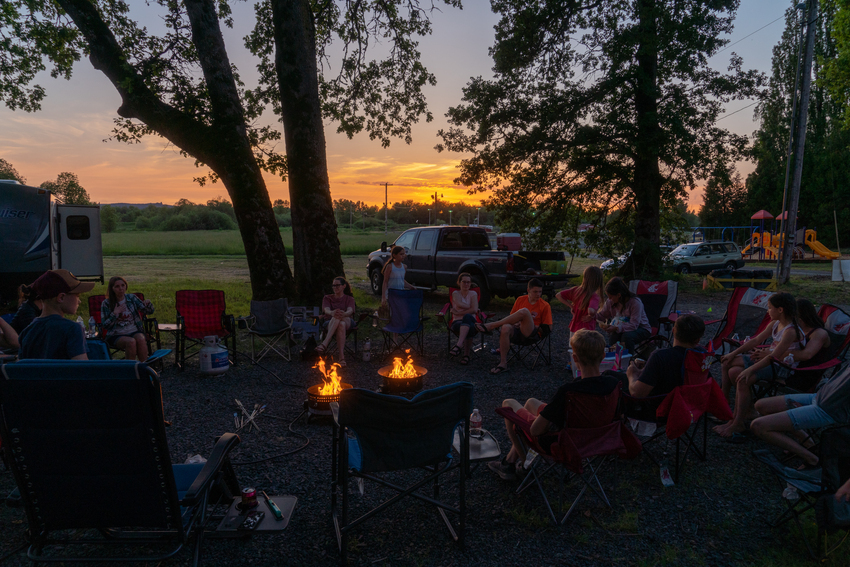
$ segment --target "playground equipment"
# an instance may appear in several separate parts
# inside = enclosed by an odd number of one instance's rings
[[[817,240],[817,233],[813,230],[806,230],[805,235],[805,244],[816,254],[822,257],[831,260],[839,259],[839,253],[832,251]]]
[[[760,257],[770,260],[775,260],[778,256],[779,250],[784,244],[784,234],[772,234],[768,232],[758,232],[754,231],[749,242],[741,252],[745,255],[752,255],[758,252]],[[797,234],[796,242],[803,241],[814,253],[828,260],[838,259],[839,254],[830,250],[817,240],[817,232],[808,228],[803,234],[802,228]],[[803,259],[803,248],[798,244],[794,249],[792,259]]]

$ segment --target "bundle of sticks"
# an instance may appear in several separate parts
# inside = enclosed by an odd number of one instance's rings
[[[247,425],[249,433],[253,427],[258,431],[261,431],[255,420],[261,414],[265,411],[266,405],[255,404],[253,409],[250,413],[239,400],[235,398],[235,402],[242,413],[241,417],[238,412],[234,412],[234,423],[237,433],[243,429]]]

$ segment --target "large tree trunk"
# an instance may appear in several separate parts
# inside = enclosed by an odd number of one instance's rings
[[[265,184],[250,146],[241,105],[212,0],[187,0],[185,4],[192,24],[193,40],[198,52],[213,107],[210,126],[164,102],[152,92],[132,67],[126,64],[127,58],[112,32],[89,0],[57,0],[85,37],[93,66],[105,74],[123,99],[117,114],[123,117],[137,119],[190,155],[207,165],[220,176],[232,200],[246,251],[251,277],[253,297],[259,301],[294,295],[294,285]]]
[[[637,61],[635,105],[639,145],[635,146],[633,190],[636,198],[635,233],[635,245],[632,253],[623,268],[623,275],[630,278],[655,278],[661,273],[660,234],[660,195],[664,181],[660,173],[658,149],[663,147],[663,133],[658,122],[658,96],[657,75],[658,33],[656,19],[656,0],[638,0],[638,32],[641,38],[637,53]]]
[[[306,0],[272,0],[275,47],[275,63],[278,78],[288,166],[288,175],[293,227],[293,242],[296,284],[299,295],[304,301],[317,302],[321,299],[323,288],[329,285],[334,277],[344,274],[337,229],[327,175],[326,149],[319,97],[314,23],[310,3]]]

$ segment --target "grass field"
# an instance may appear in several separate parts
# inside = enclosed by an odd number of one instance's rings
[[[244,249],[239,232],[235,231],[182,231],[176,232],[140,231],[107,233],[103,234],[103,256],[185,256],[244,255]],[[393,242],[400,233],[368,232],[339,229],[340,247],[342,255],[366,254],[380,247],[382,241]],[[292,248],[292,230],[287,228],[281,230],[281,236],[289,254]]]

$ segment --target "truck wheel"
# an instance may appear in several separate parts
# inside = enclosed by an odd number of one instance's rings
[[[479,308],[483,309],[488,306],[492,296],[485,279],[479,275],[472,275],[471,277],[473,284],[478,286],[480,294],[479,301]]]
[[[690,266],[686,264],[683,264],[679,266],[678,271],[680,274],[689,274],[691,271]]]
[[[370,272],[370,283],[373,294],[377,296],[380,296],[382,292],[383,280],[383,276],[380,269],[374,267]]]

